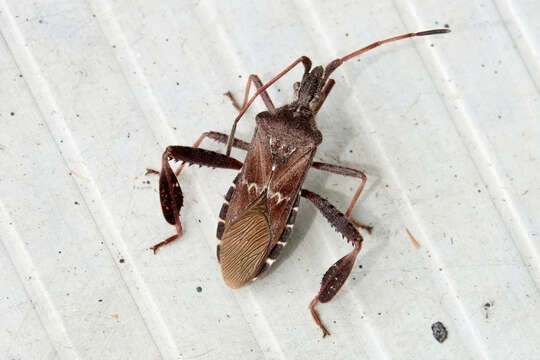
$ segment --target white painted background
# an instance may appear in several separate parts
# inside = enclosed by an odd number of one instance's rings
[[[539,285],[540,281],[540,189],[537,178],[540,155],[539,97],[540,71],[540,4],[536,1],[258,1],[207,1],[81,0],[59,1],[0,0],[0,359],[530,359],[538,356],[540,345]],[[318,307],[333,336],[323,340],[307,309],[326,268],[351,249],[312,206],[304,200],[290,244],[267,278],[234,292],[223,284],[215,258],[215,226],[222,199],[234,175],[233,171],[189,168],[181,175],[186,201],[182,216],[186,235],[154,256],[147,248],[174,232],[161,218],[156,177],[144,177],[145,167],[159,167],[161,153],[167,144],[190,144],[205,130],[229,131],[235,111],[223,94],[229,89],[239,96],[250,72],[266,81],[300,55],[308,55],[320,65],[373,41],[405,32],[451,25],[452,34],[401,41],[371,52],[335,71],[337,84],[317,120],[325,138],[316,159],[365,169],[370,180],[353,216],[376,227],[366,239],[356,267],[340,294],[329,304]],[[357,181],[311,171],[305,186],[322,194],[344,209]],[[291,99],[291,85],[302,73],[298,68],[269,91],[277,105]],[[254,114],[264,108],[259,100],[239,126],[238,136],[250,139]],[[433,339],[430,326],[441,320],[450,332],[443,345]],[[422,246],[417,250],[403,231],[407,226]],[[208,141],[206,148],[221,150],[222,146]]]

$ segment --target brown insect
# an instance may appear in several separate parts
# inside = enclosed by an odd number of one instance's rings
[[[318,66],[311,69],[311,61],[306,55],[299,58],[264,85],[257,75],[250,75],[246,87],[242,107],[237,103],[231,93],[227,94],[239,112],[229,135],[212,131],[203,133],[193,147],[179,146],[168,146],[163,155],[159,183],[161,206],[166,221],[176,227],[177,233],[152,247],[153,251],[181,236],[182,228],[179,216],[183,201],[183,195],[177,178],[185,163],[196,164],[212,167],[240,170],[227,193],[219,215],[217,230],[217,256],[225,283],[232,288],[239,288],[254,280],[267,271],[279,255],[285,245],[293,227],[301,197],[310,200],[337,231],[343,235],[353,246],[352,251],[333,264],[323,276],[319,292],[311,302],[309,307],[314,320],[323,332],[323,337],[329,334],[315,308],[316,304],[330,301],[340,289],[348,277],[360,250],[363,238],[356,228],[360,227],[370,231],[371,227],[359,224],[350,218],[351,212],[363,189],[367,179],[363,171],[312,160],[322,139],[322,134],[317,128],[315,117],[336,82],[329,78],[332,72],[348,60],[383,44],[411,37],[447,33],[449,29],[438,29],[402,35],[376,42],[329,63],[326,67]],[[361,182],[344,214],[319,195],[301,187],[310,168],[358,178]],[[266,89],[299,63],[303,64],[305,70],[301,81],[294,84],[295,100],[291,103],[275,109]],[[259,94],[268,110],[256,115],[256,127],[250,143],[234,138],[237,122]],[[226,144],[226,155],[198,148],[202,141],[207,137]],[[247,155],[243,163],[229,156],[232,146],[246,151]],[[184,162],[174,173],[169,163],[170,159]],[[251,83],[255,84],[258,91],[248,100]]]

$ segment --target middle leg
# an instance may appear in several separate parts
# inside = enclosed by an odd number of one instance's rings
[[[351,220],[355,226],[362,228],[370,233],[373,230],[371,226],[364,225],[359,223],[350,217],[352,211],[360,195],[364,188],[367,181],[367,176],[363,172],[359,170],[341,166],[326,163],[318,162],[313,162],[311,167],[321,170],[326,171],[345,176],[355,177],[361,179],[361,182],[358,187],[352,198],[348,207],[345,214]]]

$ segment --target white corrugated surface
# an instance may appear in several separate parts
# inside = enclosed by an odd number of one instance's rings
[[[540,151],[539,98],[540,4],[536,1],[376,1],[295,1],[291,2],[95,0],[48,1],[0,0],[0,279],[0,359],[192,359],[532,359],[540,354],[540,293],[540,189],[538,182]],[[174,232],[161,217],[155,177],[144,177],[145,167],[159,167],[161,153],[168,144],[190,144],[205,130],[229,131],[235,111],[222,93],[230,89],[240,97],[248,73],[257,73],[266,81],[300,55],[309,55],[319,65],[378,39],[406,32],[451,25],[452,34],[407,40],[377,49],[335,71],[337,84],[317,119],[325,138],[317,159],[365,169],[370,181],[353,216],[376,227],[366,239],[356,267],[340,294],[329,304],[318,307],[333,336],[323,340],[307,309],[326,268],[350,249],[308,202],[304,201],[290,245],[267,277],[235,292],[224,286],[215,257],[215,227],[222,197],[234,175],[231,171],[190,168],[181,176],[187,202],[183,210],[184,238],[154,256],[147,248]],[[357,182],[312,170],[306,184],[343,209]],[[291,85],[302,72],[297,69],[269,92],[277,105],[291,99]],[[263,108],[259,100],[240,125],[238,137],[250,139],[254,114]],[[450,333],[443,345],[433,339],[430,326],[441,320]],[[422,246],[417,250],[403,231],[407,226]],[[223,147],[208,142],[207,148],[217,150]]]

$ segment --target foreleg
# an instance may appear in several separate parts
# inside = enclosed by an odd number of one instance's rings
[[[302,63],[304,66],[305,73],[308,73],[311,67],[311,60],[304,55],[296,60],[273,78],[267,83],[258,88],[254,95],[245,102],[234,121],[231,130],[229,140],[226,147],[226,154],[230,155],[231,150],[232,146],[232,140],[234,137],[237,125],[237,123],[253,102],[255,98],[265,92],[267,88],[273,84],[279,79],[295,67],[297,64]]]
[[[244,93],[244,97],[242,106],[241,107],[230,91],[226,92],[225,94],[231,101],[234,107],[240,112],[246,105],[248,101],[248,97],[252,81],[255,85],[257,91],[264,86],[262,82],[258,76],[254,74],[251,74],[248,79],[245,89]],[[275,108],[273,104],[267,91],[263,90],[260,94],[263,101],[269,112],[273,113],[275,112]]]

